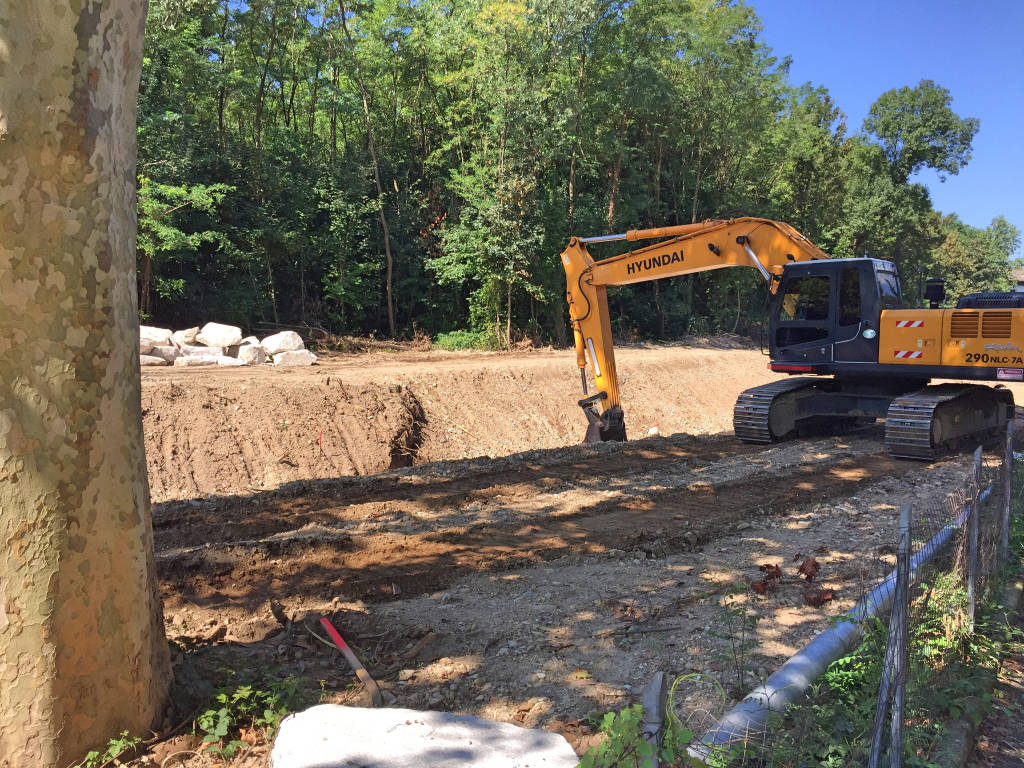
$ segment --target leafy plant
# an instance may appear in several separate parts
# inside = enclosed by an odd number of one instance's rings
[[[749,661],[750,653],[758,645],[754,635],[760,617],[748,607],[739,595],[734,593],[723,600],[721,621],[718,625],[723,629],[712,632],[714,636],[727,641],[727,652],[724,659],[733,675],[734,689],[730,692],[737,697],[743,697],[750,679]]]
[[[436,347],[447,350],[470,349],[497,349],[498,345],[496,336],[493,329],[479,331],[459,330],[438,334],[433,343]]]
[[[600,720],[600,731],[607,737],[600,745],[590,748],[581,759],[578,768],[613,768],[640,767],[647,759],[656,757],[667,764],[685,753],[685,747],[694,739],[694,734],[682,726],[677,719],[669,718],[665,725],[665,732],[660,744],[652,744],[645,740],[642,733],[643,708],[636,703],[617,712],[607,712]]]
[[[133,749],[142,741],[140,737],[132,736],[126,729],[117,736],[109,740],[106,748],[102,753],[94,750],[87,753],[81,763],[76,764],[73,768],[99,768],[112,762],[128,751]]]
[[[204,743],[209,745],[207,751],[223,758],[230,757],[253,743],[272,739],[283,717],[305,703],[308,698],[300,688],[299,681],[292,677],[278,678],[269,676],[250,683],[218,688],[211,697],[211,706],[200,713],[195,720],[196,731],[204,734]]]

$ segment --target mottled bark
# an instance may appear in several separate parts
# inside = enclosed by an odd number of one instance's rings
[[[64,767],[121,730],[143,733],[159,714],[169,683],[168,659],[156,581],[141,423],[135,254],[135,119],[146,3],[129,0],[4,0],[0,5],[0,519],[0,766],[6,768]]]

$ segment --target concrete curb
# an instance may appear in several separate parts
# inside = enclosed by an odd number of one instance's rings
[[[955,768],[964,768],[973,750],[979,727],[968,721],[960,720],[949,725],[947,735],[941,740],[932,757],[936,764]],[[1006,587],[1003,604],[1004,608],[1001,619],[1008,622],[1020,610],[1022,595],[1024,595],[1024,577],[1018,577]],[[983,686],[983,691],[988,694],[993,690],[999,674],[998,668],[988,676]],[[1000,658],[1002,655],[1000,646]]]

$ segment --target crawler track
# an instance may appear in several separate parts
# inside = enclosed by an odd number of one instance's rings
[[[770,443],[775,439],[770,430],[770,412],[773,401],[780,395],[815,383],[815,379],[803,377],[799,378],[781,380],[747,390],[740,394],[734,407],[734,431],[737,437],[744,442],[765,444]]]

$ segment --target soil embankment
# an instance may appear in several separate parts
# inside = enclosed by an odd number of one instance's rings
[[[151,490],[154,501],[262,491],[296,480],[372,474],[395,467],[480,456],[499,457],[526,450],[559,448],[580,442],[586,425],[576,401],[582,396],[571,350],[516,353],[386,353],[328,358],[315,368],[287,369],[146,369],[143,378],[143,412]],[[663,346],[620,349],[617,356],[628,434],[636,439],[657,424],[661,434],[711,434],[731,430],[731,408],[740,391],[774,379],[758,350],[726,341],[713,346]]]

